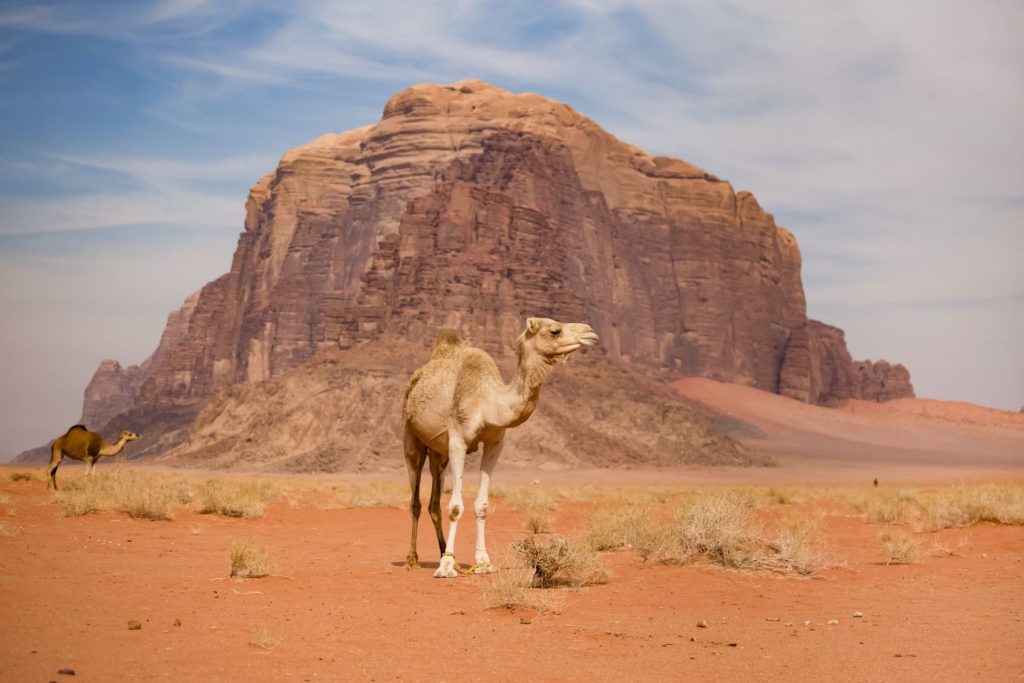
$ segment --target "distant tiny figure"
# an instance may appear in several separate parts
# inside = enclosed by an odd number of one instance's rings
[[[92,476],[95,463],[100,457],[118,455],[128,442],[138,439],[138,435],[130,431],[122,431],[116,443],[112,444],[107,443],[100,434],[90,431],[83,425],[74,425],[63,435],[55,440],[51,446],[51,458],[48,468],[48,477],[47,488],[57,490],[56,475],[57,470],[64,456],[77,460],[85,461],[89,464],[87,476]]]
[[[874,487],[878,487],[879,483],[879,481],[877,477],[876,477],[873,482]]]

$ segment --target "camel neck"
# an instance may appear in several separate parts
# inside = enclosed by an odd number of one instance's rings
[[[515,373],[509,387],[515,398],[516,418],[511,426],[516,426],[529,418],[536,406],[541,389],[551,368],[550,364],[541,357],[534,355],[525,355],[521,353]]]
[[[113,444],[106,444],[101,448],[100,453],[101,456],[113,456],[118,454],[123,448],[128,441],[122,436]]]

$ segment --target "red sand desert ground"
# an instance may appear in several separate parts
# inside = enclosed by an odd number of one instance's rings
[[[602,554],[613,574],[606,584],[554,593],[555,611],[486,609],[482,592],[499,574],[444,580],[431,578],[437,554],[427,525],[421,525],[421,566],[408,571],[401,565],[407,549],[408,513],[395,508],[331,509],[276,500],[261,519],[234,519],[176,509],[174,521],[147,521],[112,512],[66,518],[38,474],[32,481],[11,481],[9,468],[0,470],[0,619],[7,626],[0,650],[0,681],[483,680],[487,681],[712,680],[1015,681],[1024,674],[1024,527],[984,524],[917,536],[928,551],[918,565],[886,565],[877,538],[880,529],[842,505],[814,500],[830,490],[809,488],[799,509],[823,515],[824,535],[834,566],[808,579],[698,565],[675,566],[643,562],[629,550]],[[278,566],[272,576],[243,580],[228,579],[228,545],[246,535],[266,543]],[[523,515],[499,498],[488,528],[492,554],[526,533]],[[570,536],[581,533],[584,518],[595,503],[565,502],[555,514],[554,530]],[[458,556],[465,562],[472,556],[472,532],[460,534]],[[768,507],[769,516],[794,505]],[[81,469],[61,472],[71,482]]]
[[[605,585],[545,592],[554,610],[487,608],[484,591],[501,574],[432,579],[437,553],[426,516],[420,526],[420,567],[405,569],[409,513],[393,508],[329,509],[290,497],[275,500],[261,519],[241,519],[199,514],[186,506],[175,510],[173,521],[147,521],[112,511],[67,518],[37,469],[31,481],[11,481],[14,468],[0,468],[0,620],[7,626],[0,649],[0,681],[218,680],[482,680],[486,681],[705,680],[1020,681],[1024,674],[1024,526],[979,525],[914,535],[925,551],[918,564],[887,565],[878,537],[885,526],[867,524],[832,486],[870,492],[870,480],[921,482],[937,492],[957,481],[1024,479],[1024,417],[973,406],[916,400],[823,409],[741,387],[699,379],[676,383],[678,390],[759,430],[746,444],[772,454],[779,467],[540,472],[498,467],[497,486],[541,480],[551,486],[596,485],[608,494],[649,491],[652,486],[692,486],[700,495],[730,484],[774,485],[798,503],[775,503],[761,511],[769,519],[796,511],[820,518],[830,566],[808,579],[700,565],[668,566],[623,550],[601,554],[612,575]],[[267,545],[278,567],[270,577],[243,580],[229,579],[228,548],[233,540],[248,535]],[[525,514],[500,497],[487,524],[492,557],[527,533]],[[600,495],[587,501],[565,501],[555,513],[553,532],[580,537],[588,514],[608,501]],[[284,487],[347,482],[364,486],[369,478],[328,476],[285,479]],[[472,557],[473,525],[464,523],[456,554],[464,563]],[[83,468],[65,464],[59,476],[64,483],[81,476]],[[381,477],[395,483],[405,477],[397,471]],[[105,462],[97,469],[110,473],[118,468]]]

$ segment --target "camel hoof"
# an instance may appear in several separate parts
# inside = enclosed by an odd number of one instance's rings
[[[407,567],[411,568],[417,566],[418,562],[418,555],[415,553],[409,553],[406,559],[406,563]]]
[[[445,555],[441,559],[438,569],[434,573],[434,578],[455,578],[458,576],[458,572],[456,568],[454,557],[449,555]]]

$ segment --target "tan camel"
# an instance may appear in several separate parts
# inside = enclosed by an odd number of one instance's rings
[[[407,560],[410,567],[417,563],[417,530],[420,511],[419,487],[423,465],[429,458],[432,483],[429,510],[442,556],[435,578],[454,578],[458,573],[454,555],[457,526],[464,510],[462,495],[465,455],[483,445],[479,491],[474,504],[477,526],[474,572],[493,572],[485,546],[485,519],[487,514],[489,482],[503,445],[505,430],[520,425],[528,419],[536,407],[540,391],[550,369],[583,346],[596,344],[599,338],[589,325],[580,323],[562,323],[549,319],[529,318],[524,331],[517,340],[518,364],[512,381],[506,385],[495,362],[486,352],[470,346],[453,333],[442,334],[438,338],[430,361],[414,373],[407,387],[404,402],[404,449],[411,489],[412,540]],[[449,533],[446,542],[441,529],[440,500],[442,475],[450,460],[454,485],[448,507]]]
[[[95,463],[102,456],[114,456],[120,453],[128,442],[138,439],[138,435],[130,431],[122,431],[117,441],[113,444],[107,443],[100,434],[88,430],[82,425],[74,425],[63,435],[55,440],[51,446],[51,457],[48,469],[48,487],[57,490],[56,477],[57,470],[64,456],[77,460],[87,461],[88,465],[87,476],[92,476]]]

